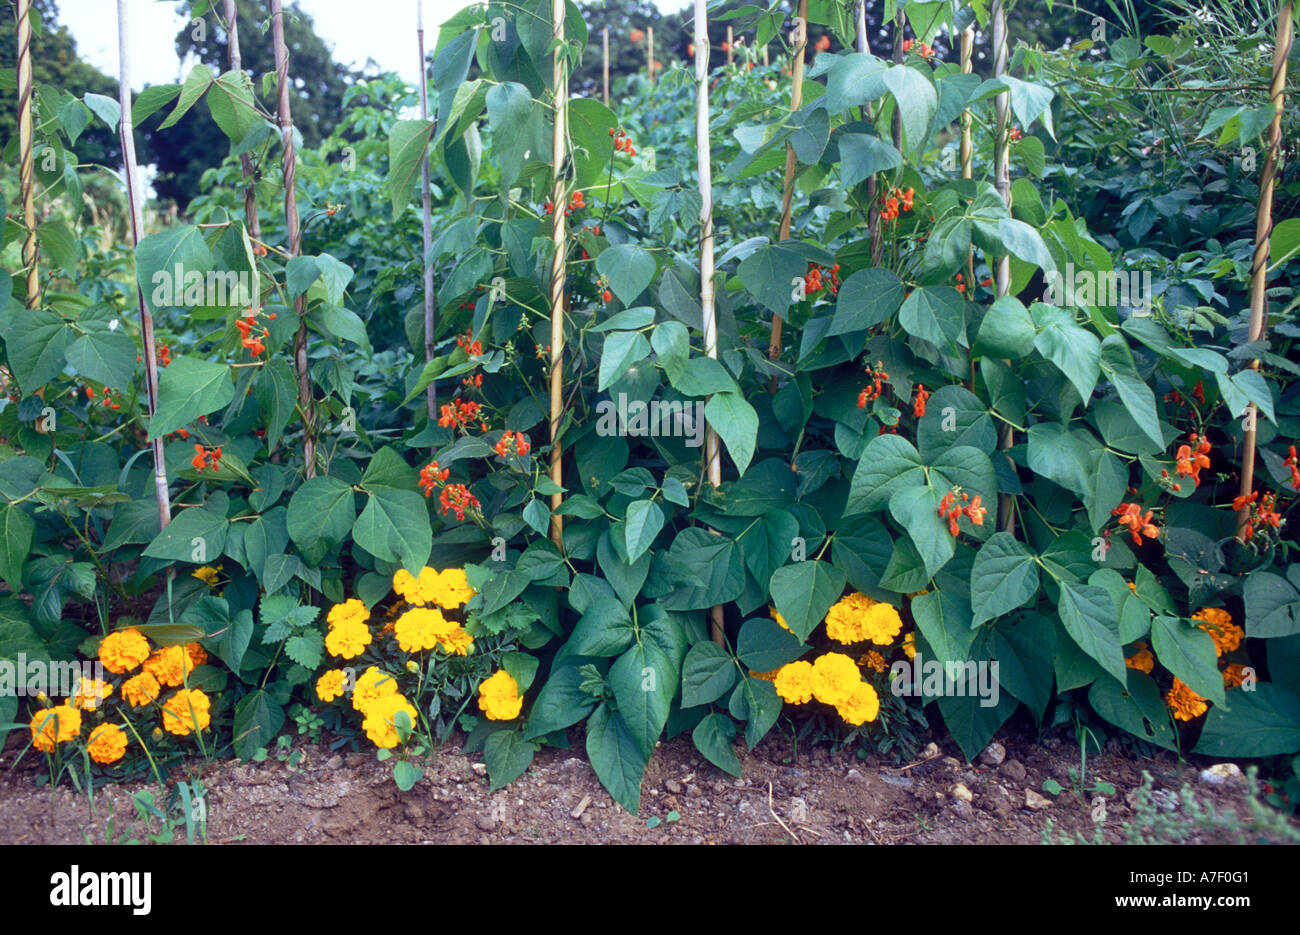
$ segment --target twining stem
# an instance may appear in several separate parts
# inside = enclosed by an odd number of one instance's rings
[[[1004,91],[995,97],[995,186],[1007,207],[1011,206],[1009,170],[1010,148],[1009,93]],[[1000,77],[1006,73],[1008,64],[1007,27],[1004,0],[992,0],[992,40],[994,47],[994,77]],[[1009,256],[1005,255],[997,258],[995,277],[996,294],[999,298],[1009,293],[1010,279]],[[999,497],[1000,528],[1014,535],[1015,519],[1012,495],[1003,493]],[[1014,430],[1008,425],[1003,425],[999,445],[1004,450],[1011,448],[1014,442]],[[968,288],[975,285],[972,278]]]
[[[422,162],[421,178],[423,254],[424,320],[424,342],[427,362],[433,359],[435,335],[435,301],[433,283],[433,272],[429,256],[432,246],[431,196],[429,151],[426,146]],[[427,123],[429,114],[423,16],[423,0],[417,0],[417,34],[420,63],[419,84],[421,119]],[[428,417],[432,420],[437,417],[437,396],[436,381],[431,381],[426,391]]]
[[[868,207],[867,211],[869,240],[873,266],[879,266],[882,258],[883,245],[878,198],[878,176],[873,174],[867,179],[866,188]],[[870,54],[870,46],[868,37],[865,0],[857,0],[855,7],[856,52]],[[870,118],[874,121],[874,105],[863,105],[861,112],[862,119]]]
[[[1287,62],[1294,41],[1293,0],[1280,0],[1273,60],[1273,72],[1269,92],[1273,113],[1268,129],[1268,144],[1262,168],[1256,214],[1256,232],[1251,274],[1250,315],[1247,341],[1253,343],[1263,340],[1267,316],[1267,275],[1272,227],[1272,204],[1281,138],[1281,121],[1284,109]],[[1252,493],[1255,458],[1257,446],[1256,407],[1252,401],[1245,412],[1240,494],[1244,496]],[[1238,536],[1249,519],[1249,504],[1238,512]],[[1259,371],[1261,361],[1255,357],[1249,366]]]
[[[261,231],[256,197],[254,164],[250,153],[242,153],[240,157],[241,171],[244,182],[244,198],[246,225],[249,236],[253,241],[261,240]],[[229,66],[231,71],[242,72],[242,58],[239,38],[236,0],[225,0],[226,22],[228,45]]]
[[[698,185],[701,198],[700,218],[700,296],[706,356],[717,359],[717,329],[714,284],[714,242],[712,201],[710,128],[708,84],[710,52],[706,0],[695,0],[694,13],[695,75],[697,83],[696,146]],[[712,426],[707,426],[705,449],[708,482],[715,488],[721,484],[721,472],[719,439]],[[717,604],[711,610],[711,637],[719,647],[725,643],[723,607]]]
[[[129,50],[129,23],[126,0],[118,0],[119,76],[120,132],[132,246],[137,248],[143,232],[143,215],[137,184],[137,171],[134,135],[131,113],[130,57]],[[137,296],[140,313],[148,412],[151,425],[158,407],[158,371],[153,319],[137,280]],[[154,471],[154,485],[159,517],[160,528],[164,528],[171,522],[171,509],[162,438],[158,437],[151,442]]]
[[[552,250],[549,303],[551,323],[550,418],[550,478],[558,486],[562,486],[562,450],[558,439],[563,411],[563,369],[567,235],[565,208],[568,201],[567,184],[571,166],[567,152],[567,88],[568,76],[567,49],[563,44],[565,8],[565,0],[552,0],[553,43],[552,80],[554,92],[552,220]],[[551,538],[563,553],[562,519],[556,512],[562,504],[562,494],[556,493],[551,496]]]
[[[34,173],[32,103],[33,87],[31,48],[31,0],[18,0],[16,9],[17,25],[16,35],[17,43],[16,75],[19,100],[20,195],[23,206],[25,236],[22,254],[26,275],[27,308],[38,308],[41,304],[38,263],[39,258],[34,200]]]
[[[290,89],[288,71],[289,54],[284,36],[282,0],[270,0],[272,34],[278,82],[278,98],[277,115],[282,137],[286,219],[288,243],[286,253],[290,259],[299,256],[301,248],[301,231],[296,198],[296,157],[290,101]],[[307,349],[307,319],[305,295],[300,295],[293,301],[299,327],[294,340],[294,358],[298,387],[298,406],[303,414],[304,428],[303,442],[304,476],[310,479],[316,475],[316,414],[311,388]]]
[[[802,90],[804,67],[804,59],[807,37],[808,0],[799,0],[797,16],[791,39],[794,47],[791,71],[792,76],[791,113],[795,113],[802,107]],[[780,242],[789,239],[792,220],[792,206],[796,165],[796,156],[793,148],[787,141],[782,203],[782,211],[778,235]],[[781,357],[783,320],[782,316],[774,313],[771,326],[769,345],[769,359],[775,361]],[[773,374],[770,384],[770,391],[775,392],[777,388],[777,378]]]

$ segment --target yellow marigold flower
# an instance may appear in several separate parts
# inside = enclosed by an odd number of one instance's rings
[[[883,673],[888,670],[888,665],[883,655],[879,652],[875,650],[871,650],[858,659],[858,665],[869,668],[877,672]]]
[[[827,635],[832,639],[845,644],[870,641],[880,645],[889,645],[902,630],[902,618],[891,604],[876,601],[864,594],[854,592],[840,599],[828,612],[826,619]]]
[[[404,711],[410,719],[413,728],[418,716],[416,709],[402,696],[395,692],[375,701],[366,711],[362,726],[367,736],[378,748],[391,749],[399,743],[400,739],[396,724],[397,712]]]
[[[1140,641],[1135,644],[1136,652],[1125,659],[1125,663],[1128,668],[1135,669],[1149,675],[1154,669],[1154,657],[1146,642]]]
[[[84,710],[94,710],[113,693],[113,686],[105,681],[98,679],[80,678],[78,681],[69,703]]]
[[[332,607],[327,615],[327,621],[331,627],[346,624],[358,624],[364,626],[368,620],[369,612],[364,604],[359,599],[353,598]]]
[[[202,581],[211,588],[216,586],[219,578],[219,568],[205,565],[193,571],[192,576]]]
[[[1193,620],[1202,621],[1197,625],[1211,635],[1218,655],[1222,656],[1239,648],[1244,638],[1244,630],[1232,622],[1231,614],[1221,608],[1204,608],[1191,616]]]
[[[792,632],[790,628],[779,612],[773,606],[769,606],[769,615],[784,629],[790,632]]]
[[[114,763],[121,759],[124,754],[127,744],[126,734],[117,725],[105,723],[98,726],[92,730],[88,738],[87,751],[95,762],[105,765]]]
[[[374,703],[383,699],[397,694],[398,688],[396,680],[393,676],[371,665],[356,679],[352,693],[352,702],[354,709],[365,714]]]
[[[323,702],[331,702],[343,694],[345,689],[345,679],[343,671],[339,669],[331,669],[322,674],[314,686],[318,697]]]
[[[408,653],[434,649],[441,638],[449,635],[457,625],[445,619],[441,611],[435,608],[416,607],[405,612],[396,622],[395,633],[400,648]]]
[[[903,638],[901,645],[902,650],[909,660],[914,659],[915,655],[915,632],[909,632]]]
[[[453,609],[461,607],[478,593],[469,585],[464,568],[450,568],[438,573],[433,600],[444,609]]]
[[[512,720],[518,716],[521,710],[523,699],[518,690],[517,681],[503,668],[481,683],[479,687],[479,706],[489,720]]]
[[[332,655],[345,659],[358,657],[370,643],[373,638],[364,621],[349,619],[331,626],[325,638],[326,649]]]
[[[133,707],[140,707],[146,705],[156,699],[160,693],[161,687],[157,679],[151,673],[143,672],[125,681],[121,686],[122,697]]]
[[[197,729],[201,731],[208,728],[210,723],[210,699],[203,691],[195,689],[177,691],[162,705],[163,725],[168,732],[178,736],[187,736]]]
[[[186,644],[184,648],[190,660],[191,666],[195,668],[205,664],[208,660],[208,655],[205,649],[197,642]]]
[[[79,736],[81,727],[81,712],[67,703],[58,706],[39,710],[32,719],[29,726],[32,736],[32,744],[36,749],[46,753],[54,752],[55,744],[74,740]]]
[[[1240,686],[1244,682],[1246,675],[1246,666],[1240,663],[1230,663],[1224,668],[1223,675],[1225,688],[1231,689]]]
[[[879,697],[873,686],[862,681],[851,690],[836,708],[842,719],[849,725],[856,726],[875,720],[879,712]]]
[[[119,674],[133,670],[142,664],[151,655],[148,643],[144,636],[134,627],[108,634],[100,644],[98,655],[99,660],[110,673]]]
[[[473,639],[468,632],[459,626],[455,626],[447,635],[438,638],[444,652],[451,654],[465,656],[473,649]]]
[[[177,645],[162,648],[154,652],[144,664],[144,671],[154,676],[161,686],[176,687],[183,684],[184,678],[193,667],[190,656],[184,646]]]
[[[768,672],[756,672],[752,670],[748,670],[748,675],[753,678],[774,682],[779,671],[780,670],[775,670]]]
[[[795,704],[802,704],[811,701],[813,696],[814,669],[812,664],[802,659],[784,665],[777,671],[774,681],[774,686],[778,694],[784,701]]]
[[[1164,696],[1167,705],[1171,710],[1176,720],[1189,721],[1205,713],[1208,707],[1208,702],[1175,677],[1170,691]]]
[[[410,595],[415,585],[416,579],[404,568],[400,568],[393,576],[392,582],[394,591],[400,596],[411,601]]]
[[[812,682],[813,694],[818,701],[837,707],[844,702],[862,681],[858,667],[850,657],[841,653],[831,652],[819,657],[813,664]]]

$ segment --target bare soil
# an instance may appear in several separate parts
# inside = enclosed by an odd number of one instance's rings
[[[1069,767],[1078,765],[1078,747],[1061,739],[1012,728],[998,736],[1006,758],[999,764],[965,762],[951,743],[933,745],[910,765],[819,747],[793,755],[788,741],[771,735],[751,753],[738,743],[744,774],[738,781],[703,760],[686,737],[661,744],[649,764],[638,818],[620,809],[601,786],[577,743],[571,750],[542,749],[523,778],[492,793],[481,760],[445,745],[412,790],[399,793],[392,780],[390,764],[378,763],[373,753],[334,753],[324,746],[303,746],[304,757],[294,770],[273,759],[259,764],[195,761],[190,770],[207,788],[208,843],[291,844],[403,843],[888,844],[1038,844],[1049,818],[1058,832],[1094,834],[1097,793],[1072,793]],[[0,844],[106,843],[110,818],[117,838],[124,830],[143,840],[147,829],[130,802],[143,783],[125,783],[97,789],[92,806],[86,795],[65,786],[52,792],[35,784],[45,765],[30,755],[11,769],[18,747],[12,740],[0,761]],[[1116,742],[1088,761],[1088,780],[1114,784],[1117,796],[1106,799],[1103,827],[1108,841],[1121,841],[1120,826],[1134,816],[1132,795],[1148,771],[1169,808],[1183,782],[1192,782],[1218,813],[1247,814],[1242,789],[1196,782],[1202,763],[1193,764],[1166,753],[1140,758],[1128,747]],[[1026,790],[1038,793],[1049,778],[1066,788],[1046,806],[1028,807]]]

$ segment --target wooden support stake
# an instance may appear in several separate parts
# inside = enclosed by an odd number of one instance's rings
[[[299,256],[301,248],[301,231],[296,198],[296,157],[290,101],[290,85],[288,73],[289,55],[284,35],[282,1],[270,0],[272,35],[278,83],[277,117],[282,138],[287,236],[286,254],[288,259]],[[316,475],[316,416],[307,355],[307,321],[305,296],[300,295],[293,301],[299,327],[294,342],[294,358],[298,387],[298,404],[302,415],[304,428],[303,449],[305,477],[309,479]]]
[[[717,329],[714,284],[714,240],[712,206],[710,124],[709,105],[709,68],[710,52],[706,0],[694,0],[695,75],[697,83],[696,137],[698,182],[701,197],[700,222],[700,295],[706,355],[717,359]],[[707,480],[715,488],[721,484],[720,446],[718,436],[712,426],[707,426],[705,446]],[[710,609],[712,641],[721,647],[725,641],[723,606],[717,605]]]
[[[18,119],[20,162],[20,196],[22,201],[25,235],[22,256],[26,274],[26,303],[28,308],[38,308],[41,303],[39,279],[39,252],[36,231],[32,106],[33,84],[31,46],[31,0],[18,0],[16,10],[17,23],[16,38],[17,42],[16,81],[19,100]]]
[[[994,168],[995,186],[1007,207],[1011,207],[1011,197],[1009,173],[1010,147],[1010,119],[1009,92],[1002,92],[995,97],[995,161]],[[1008,71],[1008,44],[1006,15],[1003,0],[992,0],[992,41],[994,48],[994,77],[1000,77]],[[1014,534],[1015,528],[1014,501],[1010,494],[999,494],[999,525],[1002,530]],[[1009,255],[996,258],[995,287],[997,297],[1008,296],[1010,284],[1010,272]],[[1003,451],[1011,448],[1014,442],[1014,429],[1007,423],[1002,428],[999,446]],[[974,286],[973,279],[968,288]]]
[[[610,70],[609,47],[609,30],[607,26],[602,29],[602,75],[603,103],[608,107],[610,103]]]
[[[654,30],[654,26],[648,26],[646,31],[647,41],[647,61],[649,78],[649,82],[652,87],[655,85],[656,78],[655,71],[655,53]]]
[[[1281,138],[1281,122],[1285,101],[1284,93],[1288,59],[1294,41],[1293,0],[1279,0],[1272,78],[1269,90],[1270,103],[1274,110],[1267,134],[1268,145],[1262,168],[1256,214],[1256,232],[1251,274],[1250,317],[1247,341],[1253,343],[1263,339],[1267,323],[1267,277],[1273,219],[1272,214],[1273,197]],[[1256,406],[1252,401],[1245,412],[1241,475],[1239,493],[1244,496],[1252,492],[1257,443]],[[1247,504],[1238,514],[1238,536],[1242,537],[1251,509]],[[1256,370],[1260,369],[1260,360],[1256,357],[1249,366]]]
[[[734,40],[733,27],[729,24],[726,28],[726,64],[729,66],[733,64],[734,44]]]
[[[131,114],[132,96],[130,80],[129,23],[126,0],[117,0],[119,52],[119,101],[121,112],[120,131],[132,248],[137,247],[143,234],[143,214],[137,182],[137,171],[133,124]],[[147,404],[151,423],[158,407],[158,380],[156,347],[152,316],[137,279],[137,298],[140,312]],[[162,439],[158,437],[151,442],[154,472],[154,486],[161,529],[166,527],[172,518]]]
[[[791,113],[797,112],[802,107],[802,89],[807,30],[808,0],[799,0],[797,16],[791,35],[791,40],[794,47],[791,71],[792,76]],[[780,242],[789,239],[792,220],[792,206],[797,159],[793,148],[787,141],[782,202],[782,211],[778,235]],[[774,313],[771,326],[769,346],[769,359],[775,361],[781,357],[783,317]],[[771,391],[776,392],[778,379],[773,375],[770,382]]]
[[[562,467],[562,449],[558,440],[563,410],[563,368],[567,231],[565,210],[568,200],[567,185],[571,167],[567,149],[567,61],[562,46],[556,46],[553,56],[552,81],[554,92],[552,222],[551,231],[553,252],[550,271],[549,305],[551,320],[550,421],[550,478],[558,486],[563,486]],[[557,493],[551,496],[551,538],[563,552],[562,518],[555,513],[562,503],[562,495]],[[564,35],[565,0],[552,0],[553,40],[562,40]]]
[[[874,173],[867,179],[868,221],[868,232],[873,265],[879,266],[883,253],[883,241],[880,221],[878,176]],[[870,54],[870,46],[867,30],[865,0],[857,0],[855,7],[856,52]],[[869,116],[874,121],[874,106],[865,106],[861,108],[863,120]]]

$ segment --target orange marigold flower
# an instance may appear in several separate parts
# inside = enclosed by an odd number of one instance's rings
[[[1164,698],[1175,719],[1183,721],[1190,721],[1203,714],[1208,708],[1208,703],[1204,698],[1193,691],[1175,676],[1171,690],[1165,694]]]

